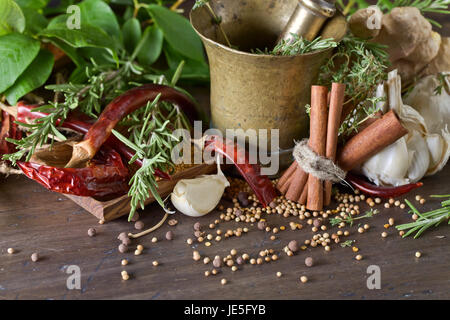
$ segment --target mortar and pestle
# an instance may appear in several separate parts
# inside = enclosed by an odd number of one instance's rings
[[[334,12],[334,5],[321,0],[211,0],[209,4],[214,12],[220,19],[220,25],[233,47],[229,47],[216,21],[206,6],[191,11],[190,16],[191,23],[201,38],[206,50],[209,61],[211,77],[211,125],[225,133],[225,129],[267,129],[270,140],[270,129],[279,129],[279,150],[270,150],[270,142],[267,151],[273,154],[279,154],[280,168],[284,168],[292,162],[292,149],[296,141],[308,135],[309,120],[304,106],[310,103],[310,89],[317,79],[320,68],[326,59],[331,56],[332,48],[300,55],[284,56],[251,53],[256,49],[272,49],[276,43],[282,39],[289,41],[292,32],[297,33],[310,40],[319,35],[324,39],[329,38],[340,41],[346,33],[346,19],[339,11]],[[332,15],[325,9],[329,6],[333,9]]]

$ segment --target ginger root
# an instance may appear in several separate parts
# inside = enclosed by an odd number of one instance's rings
[[[372,7],[358,10],[350,19],[349,26],[351,31],[356,37],[370,38],[370,41],[376,42],[387,46],[386,50],[389,55],[389,59],[391,63],[390,70],[397,69],[404,85],[408,85],[410,83],[425,70],[430,63],[437,57],[441,46],[441,36],[432,30],[432,26],[420,12],[416,7],[399,7],[395,8],[388,14],[383,15],[381,21],[381,27],[375,30],[371,30],[372,26],[370,22],[377,18],[372,15],[380,14]],[[439,60],[439,65],[446,64],[443,60],[448,60],[448,49],[446,49],[447,56],[442,56]],[[367,36],[373,34],[372,38]],[[446,71],[441,69],[441,67],[438,71]]]

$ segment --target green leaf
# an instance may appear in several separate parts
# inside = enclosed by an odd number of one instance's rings
[[[22,8],[26,8],[33,9],[37,10],[42,9],[46,7],[49,1],[50,0],[15,0],[16,3]]]
[[[155,26],[148,26],[144,32],[142,39],[144,42],[142,47],[138,54],[138,60],[141,64],[149,66],[156,62],[161,54],[163,45],[163,35],[162,30]]]
[[[45,37],[52,38],[57,38],[72,46],[76,48],[89,47],[93,47],[108,48],[115,51],[116,45],[113,39],[101,29],[93,26],[88,25],[84,25],[79,29],[68,29],[65,24],[55,23],[50,23],[48,27],[40,32],[40,35]]]
[[[12,0],[0,0],[0,36],[14,32],[22,33],[25,28],[25,18],[21,9],[18,4],[17,4]]]
[[[49,41],[55,46],[64,52],[72,61],[77,66],[83,65],[84,61],[81,56],[77,53],[77,49],[69,45],[65,42],[61,40],[56,38],[49,39]]]
[[[184,56],[197,61],[204,61],[203,47],[200,39],[190,24],[188,20],[179,14],[172,11],[162,6],[153,4],[148,6],[148,11],[152,18],[162,31],[166,40],[176,51]]]
[[[135,18],[131,18],[125,22],[122,28],[122,37],[123,35],[125,49],[129,52],[128,53],[132,54],[138,43],[141,38],[142,34],[141,28],[139,20]]]
[[[46,82],[52,71],[54,63],[54,57],[52,53],[46,50],[42,49],[34,60],[16,81],[13,86],[8,89],[5,93],[7,100],[10,105],[15,105],[19,99],[28,93],[41,86]]]
[[[209,67],[205,61],[198,61],[186,58],[181,55],[168,44],[166,42],[164,46],[164,52],[172,75],[175,73],[181,61],[185,61],[182,72],[180,78],[181,79],[209,80]]]
[[[81,19],[82,25],[86,24],[97,27],[103,30],[107,34],[114,39],[119,40],[121,39],[120,27],[118,22],[116,16],[108,4],[101,0],[85,0],[78,5],[80,9],[81,13]]]
[[[0,93],[12,86],[17,79],[31,63],[37,55],[39,51],[40,45],[39,41],[37,41],[27,36],[15,33],[4,35],[5,36],[0,36]]]
[[[22,9],[26,22],[26,26],[25,31],[33,35],[37,34],[42,30],[46,28],[48,24],[48,20],[41,14],[36,10],[35,9],[27,8],[27,7]]]

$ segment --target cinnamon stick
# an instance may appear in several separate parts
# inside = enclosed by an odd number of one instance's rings
[[[328,91],[327,87],[321,86],[312,86],[311,91],[311,103],[310,126],[310,133],[309,144],[312,150],[320,156],[324,156],[326,151],[327,123],[327,95]],[[308,180],[307,209],[316,211],[323,209],[323,181],[310,174]]]
[[[368,126],[368,127],[350,139],[340,151],[337,158],[337,163],[344,171],[349,171],[361,164],[371,157],[403,136],[408,132],[403,126],[394,111],[390,110],[384,116]]]
[[[337,144],[338,138],[338,134],[341,120],[345,91],[345,84],[337,83],[333,83],[332,86],[330,98],[328,118],[327,132],[326,145],[326,157],[334,162],[336,155]],[[324,198],[324,204],[329,205],[331,201],[331,197],[332,181],[325,181],[324,185],[325,189]]]
[[[290,166],[283,174],[280,178],[277,184],[277,188],[280,190],[283,186],[289,179],[291,176],[295,171],[297,167],[297,164],[295,160]]]
[[[287,191],[285,197],[289,200],[294,201],[298,201],[304,188],[307,181],[308,175],[309,174],[305,173],[301,167],[297,165],[297,168],[293,175],[293,179],[291,185]]]
[[[298,202],[303,205],[306,204],[307,200],[308,190],[308,183],[306,183],[299,199]],[[308,176],[309,178],[309,175]]]

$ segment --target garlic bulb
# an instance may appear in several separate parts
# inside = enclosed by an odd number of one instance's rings
[[[171,195],[171,200],[176,209],[186,215],[194,217],[199,217],[207,214],[213,210],[218,205],[226,187],[230,185],[220,168],[220,164],[219,161],[217,165],[218,171],[216,175],[204,175],[200,177],[192,179],[185,179],[178,181]]]
[[[433,174],[443,168],[448,160],[450,153],[450,135],[447,128],[450,123],[450,103],[448,93],[443,89],[441,95],[435,95],[434,90],[437,86],[436,76],[430,76],[421,80],[405,100],[408,104],[403,103],[401,95],[401,80],[395,69],[388,74],[388,81],[377,88],[376,95],[381,97],[387,94],[387,103],[378,105],[379,109],[385,112],[390,109],[395,110],[403,124],[408,130],[408,134],[369,159],[362,165],[361,170],[371,181],[378,185],[392,185],[396,186],[419,181],[425,175]]]

